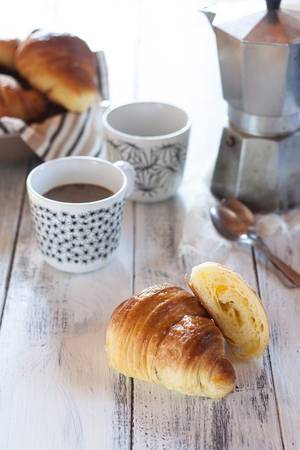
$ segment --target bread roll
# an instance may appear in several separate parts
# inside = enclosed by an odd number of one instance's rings
[[[119,305],[113,313],[106,334],[106,350],[110,366],[126,375],[154,383],[161,384],[167,388],[176,390],[185,394],[204,396],[214,398],[221,398],[233,390],[235,379],[235,373],[231,364],[224,356],[224,339],[221,333],[197,299],[188,292],[178,287],[162,285],[148,288]]]
[[[19,42],[20,41],[16,39],[13,39],[9,40],[0,40],[0,65],[13,70],[15,69],[15,56],[16,52]]]
[[[18,81],[11,76],[5,75],[0,75],[0,117],[4,117],[4,116],[20,118],[26,122],[31,122],[43,118],[47,110],[48,101],[43,96],[43,95],[31,88],[25,89],[20,85]]]
[[[90,50],[84,41],[77,37],[67,34],[46,34],[38,30],[34,32],[23,42],[19,45],[16,57],[16,66],[21,75],[34,87],[44,93],[51,100],[63,106],[67,109],[74,112],[84,112],[95,100],[97,95],[96,74],[96,61],[95,56]]]
[[[241,276],[222,265],[210,262],[199,265],[193,268],[189,282],[191,288],[202,304],[214,320],[231,346],[233,351],[237,357],[244,360],[260,357],[267,347],[269,340],[269,329],[266,314],[259,298],[255,293],[241,277]]]

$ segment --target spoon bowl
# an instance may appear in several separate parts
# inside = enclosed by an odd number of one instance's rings
[[[241,221],[235,212],[231,210],[222,204],[221,205],[210,207],[210,216],[214,226],[218,233],[226,239],[232,241],[237,241],[249,244],[250,243],[250,239],[248,235],[248,225]]]
[[[255,225],[255,217],[251,210],[245,205],[237,199],[235,198],[229,197],[231,198],[226,198],[221,201],[221,205],[225,207],[235,213],[238,217],[240,221],[244,223],[250,227]]]

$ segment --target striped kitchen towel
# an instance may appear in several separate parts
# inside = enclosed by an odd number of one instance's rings
[[[16,118],[4,117],[0,119],[0,138],[4,135],[14,135],[19,134],[21,138],[32,150],[37,155],[45,161],[64,156],[79,155],[100,156],[102,149],[102,116],[109,103],[108,72],[104,52],[100,51],[96,53],[97,61],[97,73],[98,85],[101,99],[93,105],[84,113],[78,113],[66,112],[55,115],[39,123],[34,123],[27,125],[21,120]]]

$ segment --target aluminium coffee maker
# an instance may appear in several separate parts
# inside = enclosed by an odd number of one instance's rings
[[[300,204],[300,12],[287,9],[280,9],[280,0],[269,0],[265,10],[224,23],[215,20],[220,18],[209,11],[204,11],[212,24],[216,37],[224,98],[228,103],[228,123],[224,128],[211,185],[212,193],[218,197],[234,196],[243,201],[256,211],[282,211]]]

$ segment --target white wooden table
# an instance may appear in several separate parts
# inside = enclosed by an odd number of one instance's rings
[[[119,375],[108,368],[103,347],[106,324],[113,309],[120,301],[150,284],[165,281],[183,283],[184,275],[195,262],[180,258],[177,249],[187,206],[197,187],[197,181],[214,160],[221,131],[224,108],[221,95],[214,39],[207,23],[198,13],[193,0],[183,2],[138,0],[102,2],[87,0],[83,3],[50,1],[45,3],[33,1],[17,6],[21,9],[16,19],[23,34],[39,25],[53,29],[65,29],[79,33],[95,46],[102,46],[107,50],[113,103],[137,99],[157,99],[176,103],[187,109],[193,121],[193,131],[184,183],[177,198],[155,205],[127,204],[123,237],[117,258],[103,270],[91,274],[75,276],[58,272],[44,264],[36,244],[25,192],[25,179],[31,163],[0,166],[0,297],[1,317],[0,342],[0,450],[65,450],[148,449],[223,450],[300,449],[300,305],[299,290],[287,290],[254,254],[238,250],[232,251],[227,264],[237,270],[260,292],[270,320],[271,338],[269,349],[261,360],[237,366],[237,386],[234,393],[221,401],[189,397]],[[269,241],[273,250],[300,269],[300,239],[287,237]],[[8,13],[13,12],[13,1],[6,6]]]

